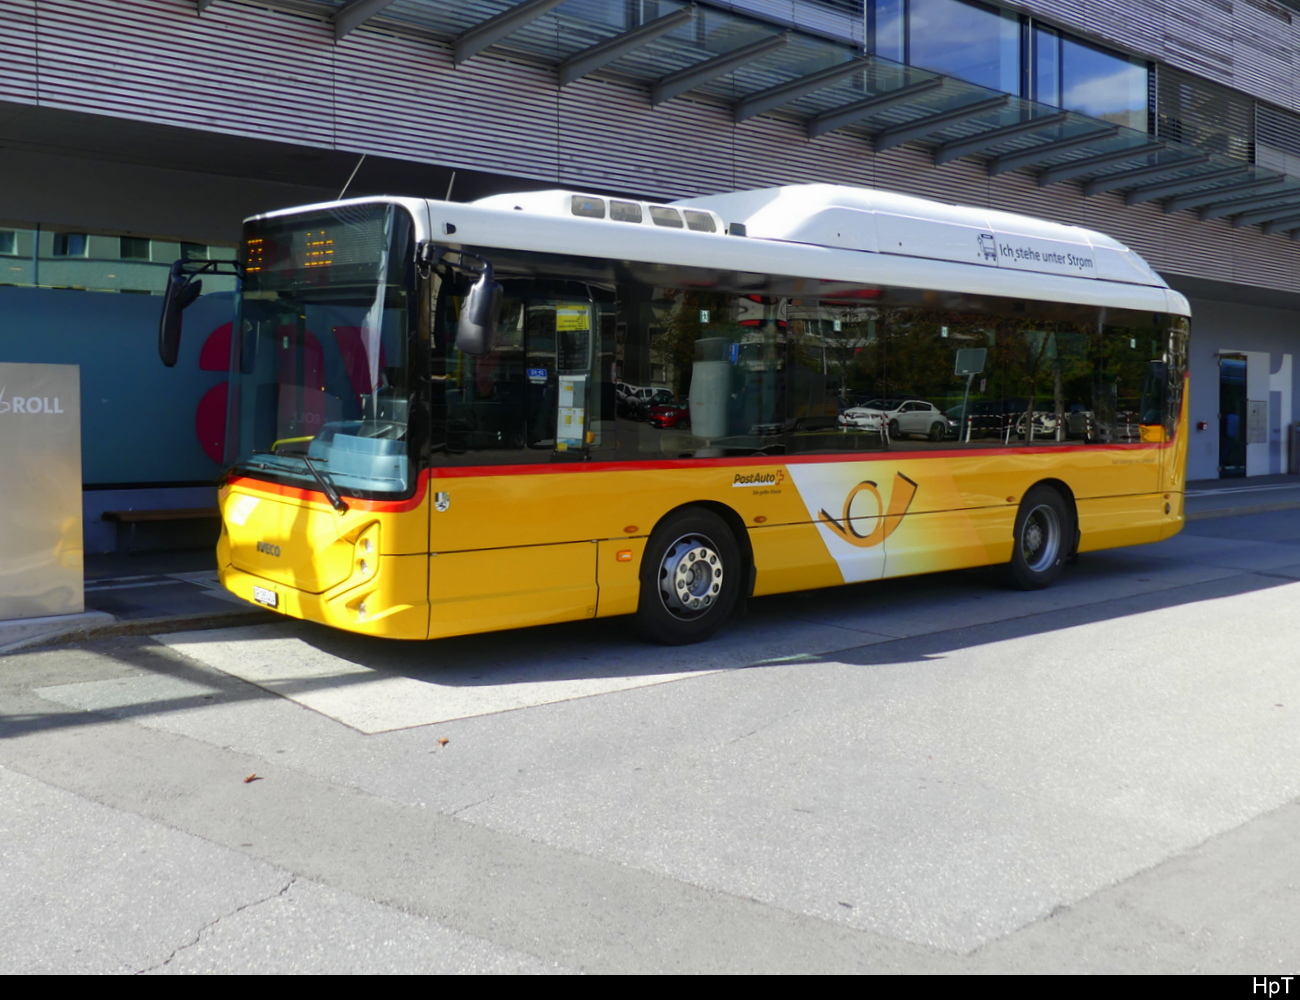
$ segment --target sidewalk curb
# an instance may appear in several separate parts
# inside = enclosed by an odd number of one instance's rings
[[[1257,504],[1245,506],[1192,512],[1185,511],[1184,518],[1188,521],[1222,517],[1228,517],[1288,510],[1300,509],[1300,501]]]
[[[0,649],[0,655],[60,645],[111,638],[266,624],[293,621],[284,616],[265,611],[251,609],[190,615],[176,615],[134,619],[124,619],[102,624],[80,625],[19,641]]]

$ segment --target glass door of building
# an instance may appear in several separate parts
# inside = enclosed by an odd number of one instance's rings
[[[1220,357],[1219,418],[1219,474],[1221,478],[1245,477],[1246,472],[1247,412],[1246,377],[1246,357],[1225,355]]]

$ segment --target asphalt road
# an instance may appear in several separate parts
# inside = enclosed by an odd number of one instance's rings
[[[975,571],[763,599],[713,643],[678,650],[645,646],[612,620],[421,644],[384,643],[294,624],[110,640],[0,656],[0,972],[1180,972],[1295,973],[1300,965],[1300,619],[1300,510],[1197,520],[1165,544],[1085,556],[1053,589],[1029,594],[1004,590],[993,572]]]

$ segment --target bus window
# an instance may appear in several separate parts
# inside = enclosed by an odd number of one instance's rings
[[[441,391],[442,407],[435,405],[435,417],[441,417],[448,455],[469,463],[526,463],[586,457],[589,448],[600,443],[602,415],[601,371],[599,363],[602,317],[612,313],[612,303],[595,301],[589,288],[578,283],[504,279],[503,303],[492,352],[478,357],[458,353],[447,336],[435,339],[434,384]]]

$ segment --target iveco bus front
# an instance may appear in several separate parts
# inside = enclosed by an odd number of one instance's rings
[[[428,450],[428,412],[413,401],[415,345],[428,342],[428,311],[418,305],[416,245],[423,240],[427,216],[423,201],[358,201],[259,217],[246,223],[239,266],[242,284],[231,347],[231,384],[226,436],[226,474],[219,493],[224,526],[219,546],[219,572],[226,587],[267,607],[344,627],[410,638],[427,637],[428,522],[403,513],[417,507],[421,453]],[[174,362],[180,304],[194,297],[197,278],[181,263],[174,270],[160,347]],[[322,513],[322,495],[334,512]]]

